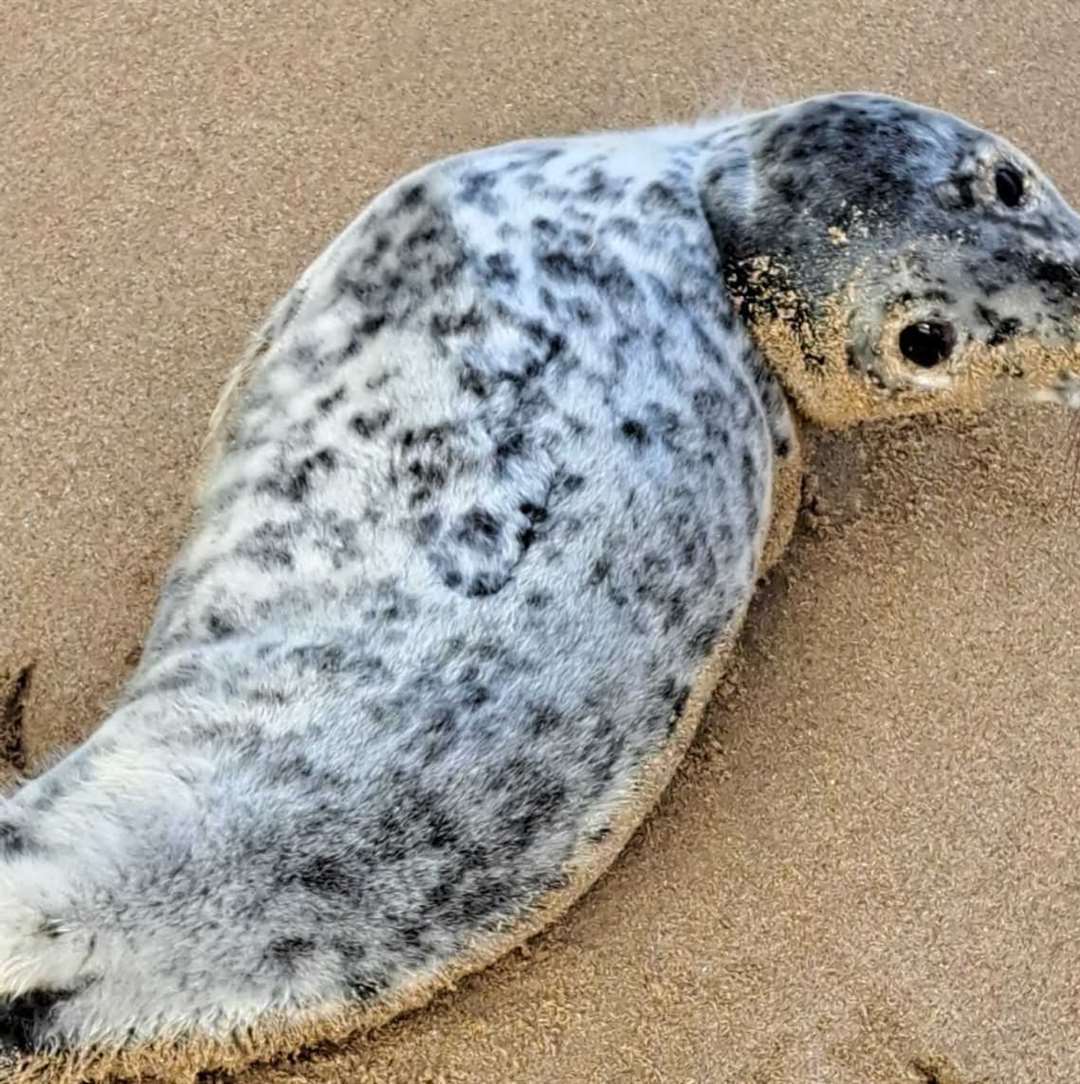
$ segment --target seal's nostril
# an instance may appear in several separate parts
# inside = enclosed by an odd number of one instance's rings
[[[1023,175],[1012,163],[1001,163],[995,173],[995,185],[998,198],[1006,207],[1015,208],[1022,202],[1025,188]]]
[[[41,1027],[48,1019],[59,1004],[72,995],[72,990],[41,990],[30,992],[7,1001],[0,1001],[0,1051],[13,1050],[22,1053],[30,1053],[35,1049],[41,1036]]]
[[[924,368],[934,367],[948,358],[954,349],[956,342],[956,332],[951,324],[937,321],[922,321],[905,326],[901,331],[899,337],[899,347],[904,357],[914,364]]]

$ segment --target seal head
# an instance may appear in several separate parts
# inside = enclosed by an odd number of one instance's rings
[[[704,176],[703,201],[722,255],[727,282],[767,359],[804,417],[827,427],[840,428],[868,418],[983,406],[1000,394],[1080,406],[1080,219],[1031,159],[1004,140],[946,114],[880,95],[844,94],[812,99],[748,118],[741,162],[731,163],[731,147],[723,147]]]

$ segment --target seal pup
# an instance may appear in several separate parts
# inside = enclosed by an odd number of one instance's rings
[[[781,553],[799,503],[798,418],[831,428],[898,414],[981,406],[1008,395],[1075,406],[1080,392],[1080,221],[1036,165],[1007,142],[946,114],[878,95],[833,95],[705,124],[515,143],[443,160],[403,179],[377,198],[308,268],[262,326],[217,409],[193,527],[166,580],[140,662],[109,717],[83,745],[0,801],[0,1041],[13,1077],[156,1073],[188,1078],[205,1066],[229,1066],[380,1023],[493,960],[553,920],[603,872],[650,809],[688,746],[761,575]]]

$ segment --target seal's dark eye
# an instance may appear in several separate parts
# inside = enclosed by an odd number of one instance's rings
[[[995,185],[998,198],[1006,206],[1012,208],[1020,205],[1024,192],[1024,180],[1022,174],[1013,165],[1006,163],[998,166],[995,172]]]
[[[944,322],[921,321],[907,326],[899,333],[899,347],[904,357],[919,367],[930,368],[939,364],[950,356],[956,341],[956,334],[952,325]]]

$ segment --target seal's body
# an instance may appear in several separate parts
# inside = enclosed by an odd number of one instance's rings
[[[168,577],[142,659],[114,713],[84,745],[0,806],[0,1036],[20,1051],[93,1050],[260,1034],[269,1041],[385,1019],[539,929],[594,881],[647,812],[685,749],[760,575],[781,549],[794,515],[799,450],[791,400],[807,418],[835,426],[876,415],[979,404],[1001,386],[1072,404],[1080,226],[1053,188],[1013,148],[955,119],[890,99],[846,94],[705,125],[514,144],[440,162],[393,185],[331,244],[272,313],[221,402],[193,532]]]

